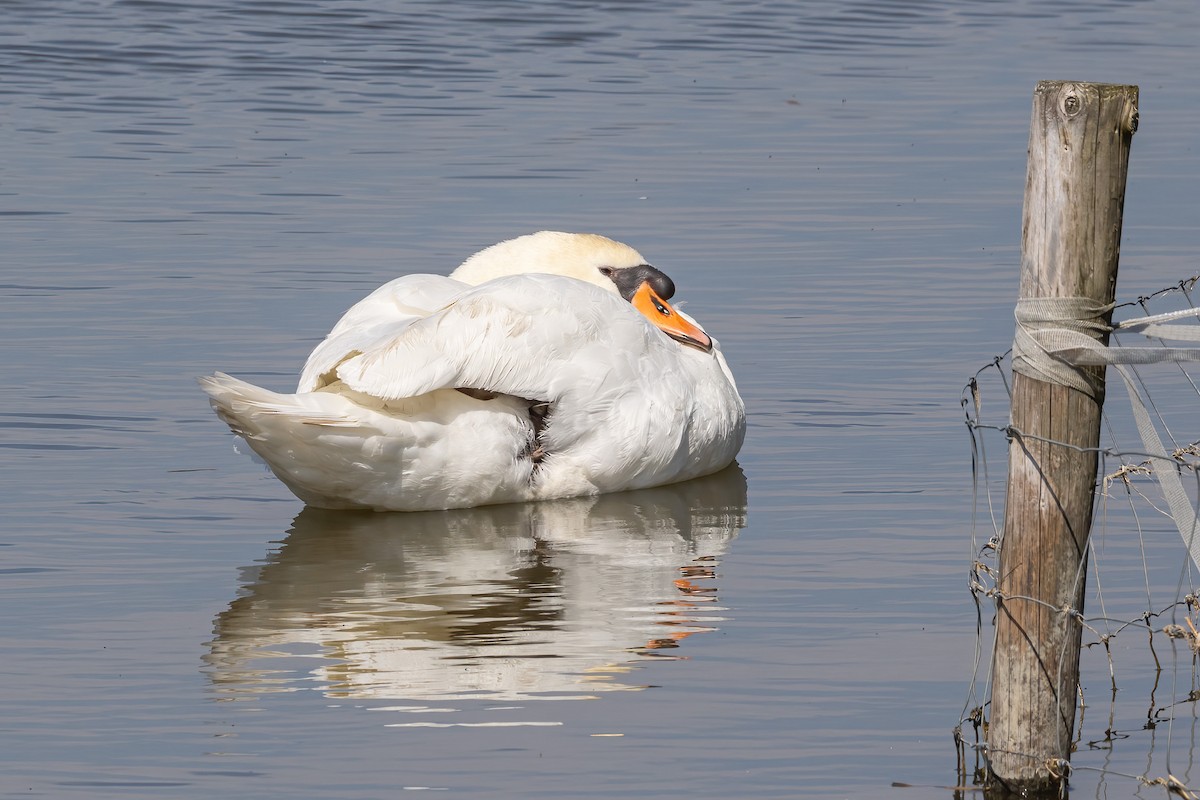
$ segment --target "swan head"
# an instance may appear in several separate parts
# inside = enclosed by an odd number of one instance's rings
[[[682,343],[707,352],[712,349],[712,340],[698,325],[671,307],[668,301],[675,291],[674,284],[666,274],[648,264],[643,256],[630,246],[597,234],[543,231],[500,242],[485,249],[468,258],[449,277],[475,286],[496,278],[519,274],[536,273],[560,275],[585,281],[624,298],[668,336]]]

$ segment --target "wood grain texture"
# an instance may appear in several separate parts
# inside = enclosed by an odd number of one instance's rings
[[[1000,552],[993,684],[988,742],[991,786],[1029,793],[1058,792],[1060,782],[1055,761],[1068,760],[1074,731],[1081,626],[1074,614],[1083,611],[1088,539],[1091,524],[1103,390],[1096,399],[1070,388],[1014,374],[1011,422],[1017,432],[1010,447],[1006,511]],[[1137,123],[1138,87],[1041,81],[1034,94],[1023,219],[1020,298],[1087,297],[1105,305],[1113,301],[1118,267],[1123,206],[1130,142]]]

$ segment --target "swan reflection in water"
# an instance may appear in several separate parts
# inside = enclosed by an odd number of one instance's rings
[[[258,566],[244,568],[242,593],[218,616],[206,663],[212,683],[223,700],[252,699],[271,692],[319,689],[329,698],[522,700],[536,698],[593,697],[604,691],[637,689],[629,674],[644,658],[672,656],[682,640],[722,622],[716,596],[717,561],[746,520],[746,482],[737,464],[719,474],[677,485],[603,496],[452,511],[396,514],[302,510],[279,549]]]

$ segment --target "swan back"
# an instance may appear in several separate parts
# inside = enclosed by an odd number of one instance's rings
[[[618,270],[647,264],[645,258],[632,247],[597,234],[543,231],[500,242],[471,256],[449,276],[454,279],[474,286],[496,278],[529,273],[544,273],[576,278],[600,287],[612,293],[619,293],[613,280],[599,270],[606,267]]]

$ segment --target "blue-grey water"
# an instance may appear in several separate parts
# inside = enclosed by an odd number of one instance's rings
[[[958,779],[952,735],[971,687],[976,613],[966,589],[972,504],[969,447],[958,399],[964,380],[1011,341],[1030,100],[1040,78],[1139,84],[1142,114],[1130,164],[1120,295],[1150,292],[1196,272],[1200,207],[1200,12],[1192,0],[834,2],[471,2],[8,0],[0,3],[0,520],[0,797],[383,798],[422,788],[453,797],[644,798],[950,797]],[[630,243],[674,278],[690,312],[721,340],[749,408],[750,432],[736,469],[698,484],[580,501],[420,515],[333,514],[307,510],[234,443],[193,382],[217,368],[281,390],[343,310],[378,284],[405,272],[445,272],[488,243],[544,228],[600,232]],[[1134,729],[1110,747],[1081,746],[1077,761],[1138,775],[1154,748],[1182,748],[1172,767],[1188,775],[1195,723],[1171,741]],[[1106,797],[1112,777],[1081,771],[1075,792]]]

